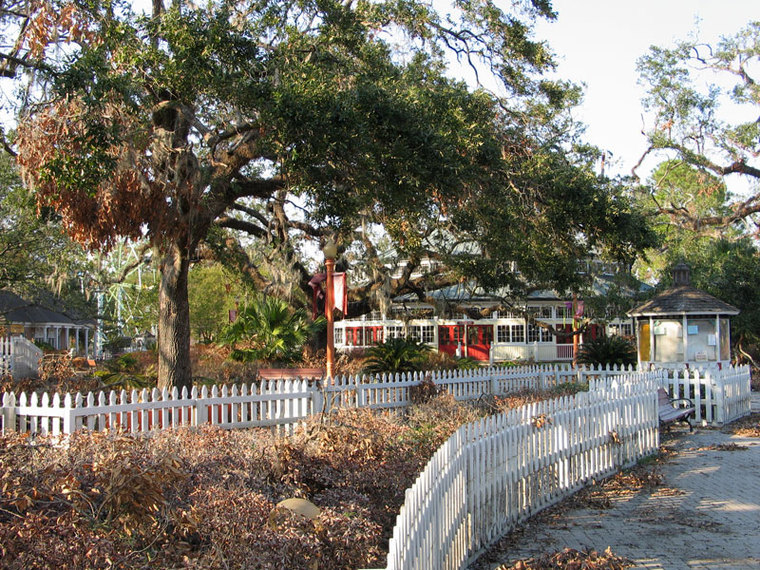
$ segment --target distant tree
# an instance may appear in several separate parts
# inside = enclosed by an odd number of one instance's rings
[[[21,291],[32,292],[45,289],[60,293],[73,286],[80,287],[77,277],[84,276],[90,268],[83,249],[66,236],[54,211],[49,208],[38,210],[34,194],[23,187],[15,162],[8,154],[0,153],[0,288],[11,288]]]
[[[230,323],[230,311],[234,311],[239,307],[244,307],[250,296],[240,284],[235,276],[218,264],[200,264],[191,268],[189,276],[189,296],[191,329],[197,341],[210,342],[216,341],[221,333]]]
[[[650,145],[643,158],[652,155],[676,157],[678,162],[690,165],[691,170],[712,181],[702,186],[703,198],[716,204],[712,211],[696,209],[680,202],[658,201],[657,208],[674,223],[698,231],[706,227],[727,228],[738,224],[754,236],[760,233],[757,215],[760,209],[760,123],[756,120],[760,111],[760,84],[757,75],[760,62],[760,22],[755,21],[733,36],[724,38],[714,45],[703,44],[696,39],[681,42],[672,48],[654,47],[637,63],[641,79],[648,89],[645,105],[652,114],[653,123],[647,132]],[[743,179],[749,188],[748,195],[725,195],[725,182],[732,178]],[[725,206],[720,199],[722,195],[727,199]],[[713,200],[713,191],[719,197]]]
[[[752,360],[757,366],[760,355],[760,289],[757,284],[760,273],[760,251],[750,237],[737,240],[720,239],[711,241],[701,249],[692,251],[683,259],[691,266],[693,285],[728,303],[738,307],[740,314],[731,318],[731,338],[733,347],[743,358]],[[666,285],[671,281],[667,277],[662,283]]]
[[[684,259],[692,257],[695,253],[705,249],[717,238],[725,237],[731,239],[741,234],[734,226],[718,227],[700,221],[725,215],[729,209],[726,202],[729,195],[722,178],[682,160],[666,160],[656,168],[645,184],[637,189],[637,204],[648,218],[659,239],[658,247],[649,249],[646,253],[646,261],[638,266],[638,276],[652,280],[667,279],[667,269]],[[676,210],[693,221],[689,224],[674,223],[672,214]]]

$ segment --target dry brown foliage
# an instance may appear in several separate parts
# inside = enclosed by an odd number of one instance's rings
[[[501,566],[496,570],[552,570],[556,569],[573,570],[620,570],[633,566],[633,562],[625,558],[617,556],[608,548],[602,553],[592,550],[579,551],[571,548],[566,548],[562,551],[549,554],[544,554],[536,558],[519,561],[509,566]]]
[[[72,435],[65,446],[45,438],[29,439],[20,435],[0,437],[0,566],[8,568],[79,567],[308,568],[316,561],[320,568],[355,568],[381,565],[385,547],[406,491],[433,450],[414,448],[404,434],[410,430],[389,414],[376,414],[362,410],[345,410],[322,423],[316,420],[290,438],[275,438],[266,430],[225,431],[214,428],[169,430],[141,437],[83,432]],[[268,524],[269,516],[278,501],[293,496],[306,497],[322,510],[315,524],[297,515],[286,516],[274,527]]]

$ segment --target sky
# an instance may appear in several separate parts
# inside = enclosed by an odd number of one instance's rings
[[[637,83],[636,61],[647,52],[650,46],[671,47],[678,41],[688,39],[690,34],[698,30],[700,41],[711,42],[723,36],[732,36],[753,20],[760,20],[760,0],[554,0],[553,5],[558,17],[555,22],[541,23],[536,30],[536,39],[546,40],[556,55],[559,77],[586,85],[584,103],[574,116],[587,125],[586,141],[612,154],[609,173],[628,174],[646,149],[646,140],[642,134],[642,99],[645,91]]]

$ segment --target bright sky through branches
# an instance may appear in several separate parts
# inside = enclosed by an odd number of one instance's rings
[[[536,29],[536,37],[548,41],[557,58],[559,76],[577,83],[585,83],[583,104],[575,116],[587,125],[586,138],[588,142],[612,153],[611,173],[628,174],[646,149],[646,140],[642,133],[642,98],[645,92],[637,83],[636,61],[647,52],[650,46],[673,47],[676,42],[687,39],[694,32],[702,42],[714,42],[722,37],[735,35],[751,21],[760,19],[760,2],[753,0],[640,0],[634,2],[595,0],[554,0],[554,8],[559,18],[554,23],[541,23]]]

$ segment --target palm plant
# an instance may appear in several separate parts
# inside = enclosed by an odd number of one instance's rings
[[[397,337],[389,339],[384,342],[369,348],[366,352],[368,358],[365,363],[364,371],[371,374],[412,372],[423,369],[427,361],[427,357],[431,349],[427,344],[417,340]]]
[[[634,343],[628,339],[617,335],[606,337],[601,337],[584,343],[581,347],[577,359],[579,363],[601,366],[614,365],[634,365],[637,361],[637,352]]]
[[[302,347],[323,323],[323,317],[311,322],[305,309],[292,309],[285,301],[271,297],[262,297],[255,300],[239,313],[236,321],[226,327],[220,338],[222,344],[232,346],[231,359],[242,362],[258,361],[291,363],[300,357]]]

